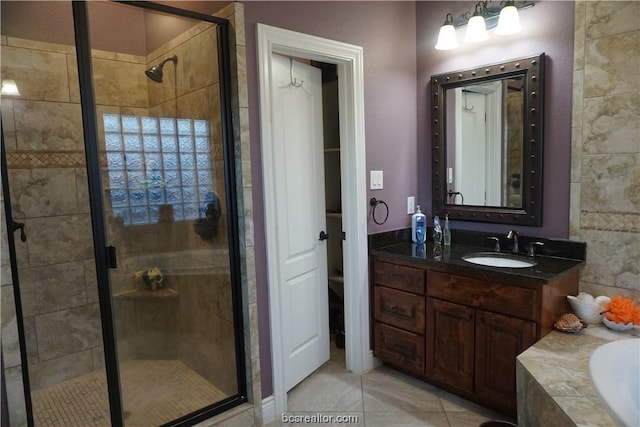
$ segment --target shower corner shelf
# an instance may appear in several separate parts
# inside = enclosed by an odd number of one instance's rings
[[[144,289],[139,289],[121,292],[114,295],[114,298],[118,299],[129,300],[156,299],[163,299],[167,300],[176,299],[179,297],[179,293],[172,289],[168,288],[166,289],[161,289],[153,291]]]
[[[326,212],[326,216],[330,218],[340,218],[342,217],[342,213],[340,212]]]

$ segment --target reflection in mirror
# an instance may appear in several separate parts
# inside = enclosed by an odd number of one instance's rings
[[[452,204],[522,208],[522,182],[520,178],[522,173],[522,128],[524,101],[524,80],[522,76],[512,78],[471,84],[446,90],[447,117],[454,120],[447,120],[446,142],[448,183],[446,204]]]
[[[542,222],[542,172],[544,69],[544,53],[537,56],[432,76],[431,87],[433,98],[432,118],[433,184],[433,215],[449,215],[451,219],[540,226]]]

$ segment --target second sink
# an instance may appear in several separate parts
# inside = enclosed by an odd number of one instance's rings
[[[482,252],[478,253],[475,253],[463,256],[462,259],[468,262],[480,265],[495,267],[518,268],[525,268],[535,266],[537,263],[531,260],[524,259],[519,257],[506,254],[490,252]]]

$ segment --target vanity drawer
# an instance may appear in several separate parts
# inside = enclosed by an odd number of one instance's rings
[[[405,292],[395,290],[379,286],[376,286],[374,290],[374,303],[375,319],[388,324],[420,334],[424,334],[425,328],[425,297]]]
[[[428,278],[427,295],[433,297],[491,311],[533,320],[537,318],[539,305],[537,290],[483,281],[434,271],[428,271]]]
[[[425,348],[425,344],[424,337],[408,332],[380,323],[375,323],[375,346],[374,351],[376,356],[388,363],[404,370],[419,374],[424,374]]]
[[[374,264],[374,284],[380,285],[404,291],[420,294],[424,294],[425,284],[425,271],[420,269],[384,262],[376,261]]]

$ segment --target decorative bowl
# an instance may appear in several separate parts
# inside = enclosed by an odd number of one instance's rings
[[[577,316],[582,320],[588,323],[601,323],[604,316],[600,314],[604,309],[599,304],[594,301],[586,302],[574,296],[568,295],[567,298],[570,304],[572,309]]]
[[[634,324],[630,322],[626,324],[615,322],[608,319],[604,315],[603,320],[604,324],[610,329],[620,332],[629,330],[633,328]]]

